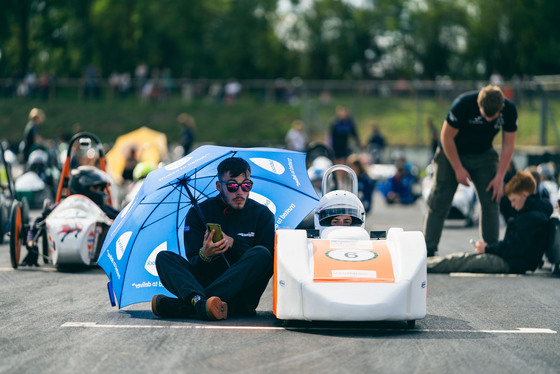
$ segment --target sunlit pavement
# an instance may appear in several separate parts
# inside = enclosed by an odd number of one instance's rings
[[[161,320],[152,315],[149,303],[136,304],[120,310],[110,306],[106,285],[108,279],[101,269],[75,272],[60,272],[50,266],[12,271],[9,258],[9,237],[0,248],[1,335],[0,373],[40,372],[44,373],[107,372],[218,372],[239,373],[256,372],[279,373],[291,372],[360,373],[366,372],[403,373],[416,372],[455,373],[557,373],[560,366],[560,317],[560,279],[551,277],[546,269],[524,276],[456,274],[428,276],[428,315],[411,331],[401,322],[383,323],[284,322],[275,319],[272,313],[272,287],[266,290],[255,318],[208,322],[192,320]],[[406,230],[421,230],[425,208],[422,200],[411,206],[386,205],[377,195],[373,210],[366,220],[368,230],[385,230],[391,227],[402,227]],[[478,238],[477,227],[465,228],[458,222],[450,222],[444,229],[439,254],[469,250],[469,238]]]

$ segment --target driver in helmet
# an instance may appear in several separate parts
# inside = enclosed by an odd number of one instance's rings
[[[115,219],[119,212],[108,204],[108,196],[106,190],[111,183],[109,176],[104,172],[92,166],[81,166],[71,171],[69,182],[69,191],[71,195],[78,194],[86,196],[102,209],[110,219]]]
[[[35,173],[45,183],[52,188],[55,184],[54,179],[52,172],[49,168],[49,155],[45,150],[41,149],[36,149],[30,153],[26,166],[27,170]]]
[[[356,195],[348,191],[342,190],[335,190],[324,195],[319,202],[315,215],[315,228],[321,232],[328,227],[337,226],[350,226],[365,227],[365,210],[362,203]]]
[[[106,173],[92,166],[81,166],[71,171],[69,181],[69,191],[70,195],[78,194],[86,196],[96,204],[110,219],[114,220],[120,212],[108,204],[108,196],[106,190],[111,181]],[[21,266],[39,266],[37,261],[39,252],[36,241],[34,239],[41,224],[59,203],[55,203],[44,209],[41,215],[33,223],[28,231],[26,245],[29,252],[22,262]]]

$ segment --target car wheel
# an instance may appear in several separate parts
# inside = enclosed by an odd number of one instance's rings
[[[20,262],[20,259],[22,240],[21,236],[22,232],[22,209],[20,203],[16,201],[12,205],[11,211],[10,230],[10,253],[11,265],[16,270]]]

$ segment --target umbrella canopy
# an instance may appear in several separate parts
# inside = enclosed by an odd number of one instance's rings
[[[143,126],[135,130],[126,134],[119,136],[116,140],[114,146],[106,153],[107,167],[107,171],[117,182],[121,182],[126,159],[132,149],[135,149],[138,161],[148,162],[157,165],[163,159],[167,157],[167,138],[165,134],[151,129],[145,126]]]
[[[233,148],[213,146],[202,146],[183,158],[150,173],[133,201],[124,208],[113,223],[105,239],[98,263],[104,269],[110,280],[108,285],[111,298],[115,294],[119,307],[150,300],[154,294],[170,294],[160,283],[155,264],[155,257],[162,250],[172,251],[186,257],[183,234],[186,214],[193,205],[218,194],[215,185],[217,178],[217,165],[227,157],[240,157],[249,162],[254,185],[249,197],[267,206],[275,214],[276,228],[295,228],[316,206],[319,199],[307,175],[304,153],[268,148]]]

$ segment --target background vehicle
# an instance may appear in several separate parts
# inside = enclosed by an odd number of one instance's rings
[[[68,152],[63,168],[56,196],[55,204],[51,206],[51,201],[46,198],[43,204],[43,213],[44,219],[34,223],[36,227],[35,242],[40,243],[43,263],[51,263],[58,267],[63,266],[90,266],[95,264],[104,238],[112,221],[94,202],[84,195],[70,195],[69,184],[73,145],[78,142],[81,148],[95,149],[98,153],[97,161],[101,170],[105,171],[104,153],[99,140],[94,134],[82,132],[73,136],[69,143]],[[12,267],[17,268],[21,262],[21,249],[23,245],[27,251],[40,249],[36,248],[28,248],[27,235],[31,228],[29,224],[22,219],[22,210],[20,204],[13,204],[12,209],[12,218],[10,232],[10,251]],[[107,184],[106,191],[109,197],[109,203],[112,204],[110,190]]]

